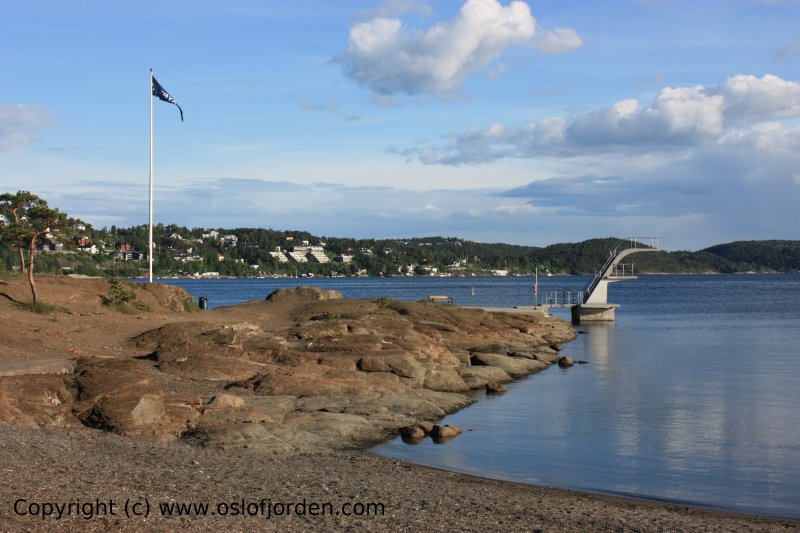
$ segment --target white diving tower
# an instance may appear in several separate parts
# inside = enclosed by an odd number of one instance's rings
[[[623,264],[622,260],[630,254],[642,252],[656,252],[661,251],[659,237],[632,237],[620,241],[614,249],[610,251],[609,257],[605,263],[595,274],[582,291],[548,291],[545,296],[545,306],[570,307],[573,324],[578,324],[582,322],[601,321],[614,321],[615,310],[620,304],[608,303],[608,284],[625,280],[638,279],[633,274],[632,265]]]

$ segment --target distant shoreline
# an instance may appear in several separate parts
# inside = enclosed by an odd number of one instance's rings
[[[473,276],[320,276],[229,276],[204,277],[200,276],[169,276],[165,277],[154,276],[154,281],[173,280],[203,280],[226,279],[295,279],[302,280],[325,279],[370,279],[393,278],[423,279],[440,278],[492,278],[515,277],[527,277],[534,278],[536,274],[517,274],[505,276],[499,276],[488,274],[481,274]],[[770,272],[643,272],[634,274],[634,276],[687,276],[691,275],[706,276],[726,275],[737,276],[768,275],[789,275],[800,274],[800,272],[783,272],[774,271]],[[544,279],[548,277],[580,277],[591,276],[593,273],[584,273],[580,274],[556,274],[546,277],[539,274],[539,278]],[[148,276],[138,276],[125,278],[138,281],[147,280]],[[80,276],[86,279],[102,279],[102,276]],[[70,276],[79,276],[72,274],[66,274]]]

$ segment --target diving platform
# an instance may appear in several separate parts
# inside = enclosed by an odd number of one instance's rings
[[[577,325],[584,322],[613,321],[618,304],[608,303],[608,284],[616,282],[637,279],[633,272],[633,264],[622,264],[622,260],[633,253],[661,251],[659,237],[631,237],[620,241],[614,249],[610,251],[608,259],[581,291],[562,290],[546,291],[543,305],[550,307],[570,307],[572,322]]]

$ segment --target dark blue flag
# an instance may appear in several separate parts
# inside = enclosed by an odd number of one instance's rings
[[[173,97],[161,86],[157,80],[153,76],[152,81],[153,81],[152,92],[153,95],[158,97],[160,100],[176,105],[180,111],[181,121],[183,121],[183,113],[181,107],[177,103]]]

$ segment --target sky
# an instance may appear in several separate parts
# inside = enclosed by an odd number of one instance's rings
[[[604,2],[569,0],[403,0],[330,2],[322,0],[139,0],[132,2],[37,0],[0,0],[0,191],[30,190],[64,212],[99,227],[147,224],[150,147],[150,101],[153,108],[154,222],[206,228],[264,227],[354,238],[401,238],[438,235],[480,241],[542,246],[599,237],[658,237],[668,250],[694,250],[735,240],[800,238],[800,2],[793,0],[620,0]],[[150,96],[150,69],[183,110]]]

